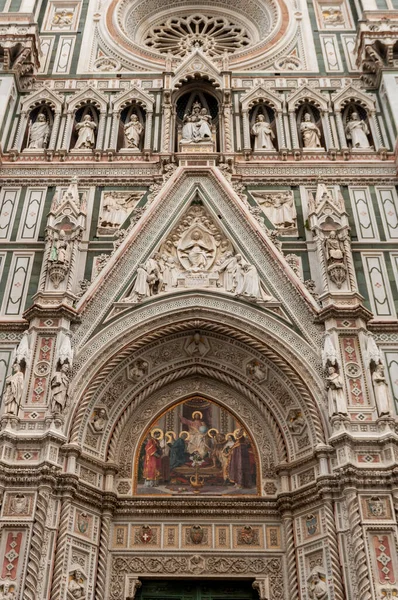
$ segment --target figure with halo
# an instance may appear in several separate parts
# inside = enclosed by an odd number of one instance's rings
[[[251,133],[254,137],[254,151],[275,150],[274,145],[272,141],[275,137],[274,133],[271,128],[270,124],[266,121],[264,115],[261,114],[257,116],[256,121],[252,127]]]

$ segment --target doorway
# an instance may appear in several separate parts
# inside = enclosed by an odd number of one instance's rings
[[[226,580],[221,581],[201,580],[155,580],[148,581],[142,580],[142,586],[138,591],[136,595],[136,600],[240,600],[258,600],[258,594],[252,587],[252,581]]]

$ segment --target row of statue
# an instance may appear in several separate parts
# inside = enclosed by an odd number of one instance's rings
[[[197,102],[183,117],[182,138],[181,143],[197,143],[212,140],[211,124],[212,120],[206,108]],[[275,133],[263,114],[259,114],[251,129],[251,133],[254,139],[254,151],[275,151]],[[370,148],[368,127],[365,121],[361,119],[357,112],[353,112],[345,127],[345,134],[353,148],[360,149]],[[73,150],[90,150],[95,147],[97,126],[90,114],[85,114],[80,122],[75,123],[77,138]],[[40,113],[34,123],[30,122],[28,136],[28,149],[45,149],[48,145],[50,134],[50,125],[44,113]],[[322,136],[321,129],[314,123],[310,114],[306,112],[299,128],[302,140],[302,146],[307,149],[322,149]],[[123,147],[135,151],[140,150],[144,127],[137,114],[133,113],[123,126],[124,140]]]

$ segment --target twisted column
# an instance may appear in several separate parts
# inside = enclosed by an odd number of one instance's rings
[[[13,148],[17,149],[19,151],[21,150],[23,139],[25,132],[26,127],[28,120],[28,114],[26,111],[22,111],[24,112],[21,112],[17,129],[15,136],[15,140],[13,146]]]
[[[163,137],[162,151],[167,153],[169,152],[170,144],[171,120],[171,105],[167,104],[163,106],[163,134],[162,139]]]
[[[296,555],[294,534],[293,519],[291,515],[287,514],[282,517],[283,519],[286,543],[286,556],[288,576],[288,580],[289,600],[299,600],[299,591],[297,577],[297,572]]]
[[[232,147],[231,124],[231,111],[230,104],[225,104],[224,107],[224,122],[225,144],[225,152],[232,152]]]
[[[69,150],[70,148],[70,142],[73,125],[74,115],[73,111],[69,110],[67,114],[66,123],[64,132],[63,137],[62,148],[63,150],[67,150],[69,144]]]
[[[283,113],[280,111],[276,113],[276,121],[277,135],[277,139],[279,147],[279,149],[288,147],[287,146],[285,136],[283,118]]]
[[[103,143],[105,130],[105,126],[107,117],[106,111],[101,111],[99,120],[97,137],[96,148],[97,149],[102,150],[103,148]]]
[[[243,130],[244,150],[251,150],[250,135],[250,128],[249,115],[248,110],[243,110],[242,112]]]
[[[110,528],[112,513],[110,509],[107,509],[102,512],[100,542],[98,556],[97,572],[95,598],[97,600],[104,600],[106,589],[106,581],[107,569],[108,553],[110,533]]]
[[[151,151],[152,125],[153,115],[152,111],[148,111],[147,113],[145,126],[146,126],[145,134],[144,147],[144,151]]]
[[[61,121],[61,113],[56,111],[52,129],[52,130],[48,147],[49,150],[53,150],[55,147],[58,135],[60,123]]]
[[[350,490],[347,494],[346,498],[347,500],[348,516],[354,552],[354,562],[357,575],[358,590],[359,594],[358,600],[371,600],[372,597],[369,577],[369,573],[366,556],[359,508],[357,494],[356,490]]]
[[[72,496],[67,496],[62,499],[61,513],[60,516],[57,540],[53,575],[52,579],[51,596],[51,600],[61,600],[61,591],[62,579],[65,573],[64,563],[65,559],[66,543],[68,532],[68,521],[72,500]]]
[[[335,114],[336,125],[339,138],[340,144],[341,149],[347,148],[347,143],[345,135],[343,120],[342,119],[342,115],[340,110],[337,110]]]
[[[298,137],[296,118],[296,116],[294,112],[293,111],[289,111],[290,132],[291,134],[293,149],[299,149],[300,147]]]
[[[326,500],[324,504],[324,508],[326,521],[328,540],[333,576],[334,596],[336,600],[344,600],[345,596],[343,587],[339,549],[337,541],[337,534],[333,504],[331,500]]]
[[[35,518],[32,529],[32,536],[26,575],[25,586],[23,596],[24,600],[37,600],[37,588],[41,554],[43,543],[46,519],[46,515],[50,496],[50,489],[46,486],[42,486],[38,491]]]
[[[112,122],[111,135],[110,139],[109,148],[116,151],[118,133],[119,127],[119,112],[117,111],[113,111],[112,116]]]

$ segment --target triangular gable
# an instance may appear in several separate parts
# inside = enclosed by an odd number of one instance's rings
[[[218,87],[222,85],[222,78],[219,72],[213,63],[209,59],[200,49],[196,49],[192,54],[188,54],[178,66],[172,79],[172,87],[179,87],[184,82],[193,77],[198,77],[207,79]]]
[[[276,94],[265,88],[260,84],[260,85],[253,89],[247,92],[241,97],[240,102],[241,100],[242,109],[249,109],[255,104],[261,102],[265,102],[269,104],[273,109],[278,110],[282,110],[283,104],[280,98]]]
[[[104,320],[114,307],[129,291],[136,275],[139,264],[147,261],[162,241],[172,230],[195,198],[199,195],[203,205],[220,225],[224,234],[232,240],[236,250],[241,252],[245,259],[256,267],[258,274],[266,292],[275,299],[278,310],[286,313],[288,319],[310,340],[314,316],[317,311],[317,305],[305,287],[294,274],[281,254],[273,244],[218,168],[208,167],[179,167],[120,246],[79,303],[78,310],[83,320],[76,334],[76,343],[84,342]],[[259,310],[266,310],[265,306],[259,306]]]
[[[82,104],[91,101],[101,110],[106,110],[108,105],[108,98],[96,89],[90,86],[81,90],[76,94],[68,99],[68,105],[69,109],[74,109]]]
[[[327,110],[328,107],[327,100],[321,93],[308,87],[309,86],[305,85],[300,88],[291,94],[287,99],[287,103],[288,107],[296,109],[299,105],[305,102],[313,103],[314,105],[323,110]]]

